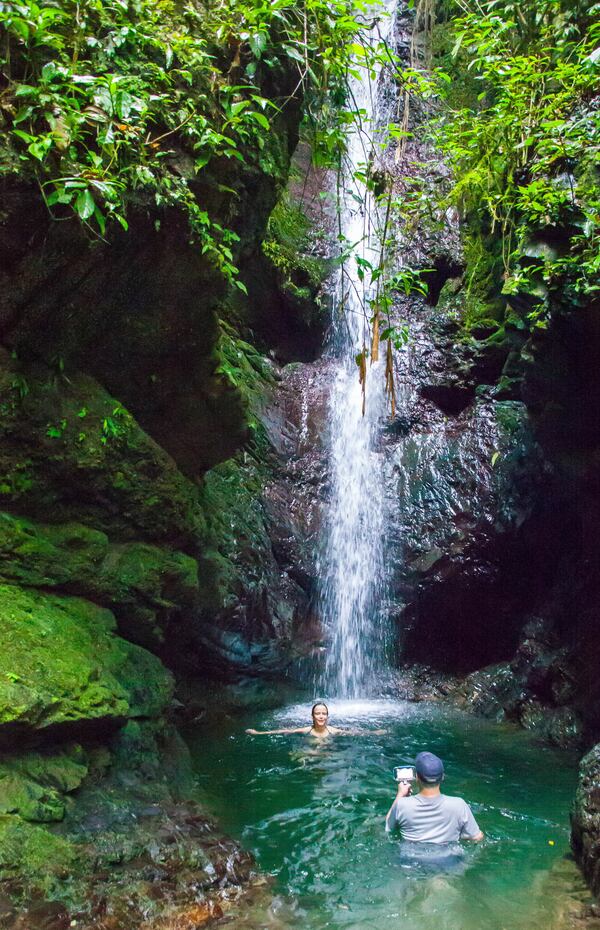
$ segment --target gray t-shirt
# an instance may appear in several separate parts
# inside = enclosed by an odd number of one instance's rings
[[[418,794],[395,800],[386,822],[386,830],[389,831],[398,826],[404,840],[435,843],[454,843],[460,838],[472,838],[480,833],[480,829],[468,805],[463,799],[442,794],[430,797]]]

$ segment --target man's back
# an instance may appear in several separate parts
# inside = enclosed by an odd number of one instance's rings
[[[480,834],[480,830],[467,803],[461,798],[444,795],[440,793],[434,796],[417,795],[396,798],[387,819],[386,830],[392,830],[396,825],[400,828],[403,838],[410,841],[438,843],[448,843],[455,842],[460,838],[472,839]]]

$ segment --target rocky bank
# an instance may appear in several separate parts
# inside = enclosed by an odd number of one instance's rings
[[[183,704],[174,697],[176,679],[280,672],[289,664],[310,596],[307,582],[285,544],[288,514],[279,456],[286,428],[277,403],[284,363],[316,356],[326,320],[317,296],[327,259],[300,212],[281,200],[298,137],[301,98],[293,66],[271,67],[263,92],[284,103],[259,148],[238,160],[214,159],[193,187],[194,196],[237,235],[235,256],[245,289],[234,288],[191,238],[186,216],[139,193],[129,204],[127,232],[115,223],[100,237],[74,219],[52,220],[28,171],[15,170],[14,155],[2,149],[0,240],[0,605],[2,637],[0,656],[0,920],[2,927],[54,930],[68,926],[105,928],[200,927],[255,881],[252,860],[191,801],[193,787],[186,750],[172,720]],[[190,169],[185,137],[170,139],[173,178]]]

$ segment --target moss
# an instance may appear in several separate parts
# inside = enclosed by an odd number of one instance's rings
[[[173,461],[139,426],[131,416],[114,412],[123,408],[92,378],[74,374],[60,381],[41,367],[26,366],[2,351],[0,355],[0,401],[11,400],[0,420],[0,501],[3,507],[49,522],[89,522],[114,537],[157,539],[189,539],[202,528],[194,484],[184,478]],[[27,376],[28,392],[21,397],[12,386],[15,378]],[[120,432],[107,434],[103,424],[115,420]],[[60,425],[59,435],[52,435],[49,423]]]
[[[467,331],[477,325],[483,320],[495,320],[500,324],[503,320],[507,301],[501,296],[502,278],[502,263],[498,251],[498,244],[490,237],[485,237],[480,231],[469,227],[464,238],[464,255],[466,264],[463,317],[462,324]]]
[[[200,576],[204,609],[210,611],[220,611],[234,602],[242,586],[251,589],[261,577],[265,550],[270,551],[270,543],[260,499],[267,479],[265,466],[261,461],[247,455],[244,462],[243,455],[213,468],[204,478],[201,493],[209,529],[204,552],[200,561]]]
[[[30,751],[18,756],[5,755],[0,763],[0,813],[16,813],[28,821],[47,822],[63,820],[66,809],[66,795],[78,789],[88,774],[88,758],[82,747],[76,744],[68,744],[59,750]]]
[[[121,630],[133,642],[151,647],[162,642],[164,628],[173,615],[192,608],[198,595],[197,561],[186,554],[143,543],[113,544],[105,533],[78,523],[46,524],[0,512],[0,580],[27,586],[50,588],[64,592],[80,594],[114,610]]]
[[[241,399],[249,432],[248,437],[265,449],[268,444],[260,415],[265,405],[268,396],[275,383],[272,371],[265,359],[254,347],[240,338],[233,327],[221,319],[219,341],[217,346],[218,364],[217,373],[226,378]]]
[[[0,776],[0,813],[19,813],[25,820],[42,822],[60,820],[65,816],[65,804],[54,789],[45,789],[38,784],[20,776],[15,773],[8,773]]]
[[[281,287],[291,296],[301,300],[311,299],[330,271],[330,262],[311,253],[314,247],[314,240],[316,233],[310,221],[298,205],[294,204],[287,196],[278,202],[270,217],[266,237],[262,245],[263,253],[279,274]]]
[[[0,729],[13,728],[43,729],[55,725],[98,720],[118,722],[129,716],[156,716],[163,710],[171,695],[171,678],[155,656],[113,635],[116,624],[112,613],[80,598],[60,597],[26,591],[15,586],[0,585],[0,615],[3,632],[3,648],[0,654]]]
[[[524,417],[523,412],[523,405],[510,402],[503,402],[494,404],[494,410],[497,424],[503,433],[513,437],[523,432]]]
[[[76,845],[44,828],[24,822],[20,817],[9,815],[0,815],[0,878],[5,880],[17,878],[22,882],[34,877],[36,886],[45,894],[51,896],[59,893],[64,880],[75,868],[78,858],[78,850]]]

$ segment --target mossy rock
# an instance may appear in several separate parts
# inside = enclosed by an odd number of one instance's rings
[[[217,350],[219,362],[216,372],[224,377],[240,396],[245,410],[247,426],[254,436],[261,432],[261,426],[259,414],[267,399],[274,384],[272,371],[265,359],[253,346],[239,338],[235,330],[227,322],[220,320],[220,334]]]
[[[24,590],[15,586],[0,585],[0,620],[3,632],[3,647],[0,653],[0,732],[14,729],[41,730],[57,725],[100,721],[117,723],[129,717],[158,716],[171,698],[171,677],[156,657],[114,635],[116,624],[113,614],[81,598],[61,597]]]
[[[44,788],[37,783],[23,777],[14,772],[0,775],[0,814],[19,813],[26,821],[48,822],[62,820],[65,813],[65,804],[59,793],[52,789]]]
[[[218,612],[233,606],[242,592],[255,590],[259,585],[272,554],[261,498],[267,479],[265,465],[250,459],[246,464],[236,458],[217,466],[205,475],[201,491],[201,495],[208,525],[207,544],[200,561],[201,599],[205,612]]]
[[[0,499],[3,509],[46,522],[59,523],[75,522],[89,524],[105,532],[114,540],[168,541],[171,545],[187,545],[204,529],[195,485],[184,477],[168,454],[142,430],[134,418],[92,378],[75,373],[62,380],[45,367],[21,364],[0,348]]]
[[[198,597],[198,566],[196,560],[186,554],[144,543],[113,544],[105,533],[77,523],[55,525],[36,522],[0,512],[0,580],[27,586],[49,588],[64,592],[83,595],[115,611],[120,629],[128,639],[152,649],[163,641],[163,628],[173,614],[192,609]]]
[[[0,881],[18,878],[20,882],[33,876],[39,889],[49,895],[58,893],[65,878],[73,871],[78,859],[78,849],[76,845],[42,827],[24,822],[21,818],[13,815],[0,814]]]
[[[499,324],[503,321],[506,307],[506,299],[501,293],[503,282],[503,267],[498,243],[490,236],[486,236],[475,223],[471,222],[468,226],[464,239],[464,254],[466,265],[464,281],[462,320],[464,328],[469,331],[483,321],[487,324],[491,321]]]
[[[21,755],[5,755],[0,762],[0,813],[17,813],[26,821],[42,822],[61,821],[66,811],[66,795],[78,789],[88,774],[89,766],[87,754],[79,744],[69,744],[59,750],[29,751]]]

